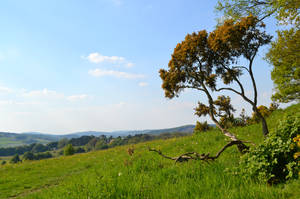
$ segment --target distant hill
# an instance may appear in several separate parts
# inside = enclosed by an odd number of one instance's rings
[[[0,132],[0,147],[10,147],[24,145],[35,143],[40,143],[45,144],[50,142],[55,141],[59,139],[57,136],[53,135],[37,133],[34,134],[28,133],[21,134],[4,132]]]
[[[168,133],[177,132],[192,133],[195,127],[195,125],[185,125],[179,127],[163,129],[159,129],[139,130],[126,130],[120,131],[106,132],[88,131],[80,132],[64,135],[62,135],[62,137],[67,138],[72,138],[79,137],[87,135],[91,135],[98,136],[103,135],[116,137],[121,136],[133,135],[140,134],[155,134]]]
[[[179,127],[163,129],[136,130],[128,130],[108,132],[90,131],[77,132],[69,134],[63,135],[59,135],[45,134],[38,132],[27,132],[19,134],[16,133],[0,132],[0,147],[9,147],[25,145],[35,143],[40,143],[45,144],[53,141],[57,141],[63,138],[71,139],[72,138],[77,138],[83,136],[91,136],[89,135],[98,136],[102,135],[115,137],[122,136],[141,134],[152,134],[152,135],[164,133],[180,132],[183,133],[192,133],[195,126],[193,125],[185,125]]]

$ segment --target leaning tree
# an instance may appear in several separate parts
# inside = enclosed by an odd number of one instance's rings
[[[205,30],[196,33],[188,34],[183,41],[176,46],[168,65],[168,70],[160,69],[160,76],[163,81],[162,86],[165,92],[165,96],[168,98],[178,97],[180,93],[185,89],[195,89],[203,93],[207,98],[208,105],[200,101],[195,110],[198,117],[208,115],[225,136],[229,137],[232,141],[236,143],[241,153],[246,147],[237,137],[222,125],[219,120],[231,114],[234,109],[230,103],[230,98],[221,95],[215,100],[213,93],[218,92],[227,91],[232,92],[242,97],[245,101],[251,105],[253,110],[261,120],[264,135],[268,135],[268,129],[266,121],[257,108],[257,98],[258,94],[255,79],[253,73],[253,61],[260,47],[270,42],[271,37],[264,32],[264,24],[260,22],[253,16],[249,16],[240,19],[239,21],[228,20],[224,21],[223,25],[219,26],[212,32],[208,34]],[[246,95],[243,83],[240,78],[243,74],[248,74],[250,77],[254,95],[252,99]],[[243,66],[239,65],[239,59],[246,59],[249,63]],[[237,85],[238,89],[233,88],[234,83]]]

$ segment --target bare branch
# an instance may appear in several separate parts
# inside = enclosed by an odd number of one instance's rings
[[[170,157],[165,155],[159,150],[158,150],[148,147],[148,150],[154,152],[158,153],[161,156],[167,159],[170,159],[175,161],[175,163],[180,162],[185,162],[192,159],[193,160],[200,160],[208,162],[206,161],[212,160],[212,161],[218,158],[227,148],[232,146],[235,145],[239,145],[243,144],[243,142],[239,140],[235,141],[232,141],[228,143],[223,147],[219,150],[215,156],[210,156],[210,153],[204,154],[206,153],[200,154],[196,152],[191,152],[185,153],[176,157]]]
[[[187,88],[194,89],[205,92],[205,90],[201,88],[193,86],[181,86],[178,88]]]
[[[243,94],[239,92],[234,89],[227,87],[222,88],[216,89],[216,91],[228,90],[234,92],[239,95],[241,95]]]

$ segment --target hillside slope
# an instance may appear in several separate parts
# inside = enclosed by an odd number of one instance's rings
[[[119,147],[101,151],[96,151],[84,154],[38,161],[26,162],[20,164],[0,166],[0,198],[55,198],[59,199],[93,198],[200,198],[247,199],[260,198],[271,199],[298,198],[300,191],[300,179],[292,181],[285,185],[269,186],[226,172],[227,168],[238,165],[239,154],[235,147],[228,148],[216,162],[206,163],[197,161],[175,164],[171,161],[147,150],[148,146],[156,148],[171,156],[175,156],[184,152],[195,151],[200,153],[209,152],[214,154],[226,143],[226,139],[217,129],[198,135],[193,135],[185,137],[141,143],[134,146],[135,150],[133,156],[129,156],[127,152],[128,146]],[[260,124],[231,129],[239,138],[257,143],[263,141]],[[284,110],[277,110],[267,119],[271,132],[276,127],[285,114],[292,114],[300,111],[300,104],[296,104]]]
[[[100,136],[102,135],[115,137],[122,136],[141,134],[152,134],[154,135],[164,133],[182,132],[183,133],[192,133],[196,125],[186,125],[173,128],[160,129],[138,130],[131,130],[117,131],[107,132],[91,131],[87,131],[72,133],[70,134],[60,135],[44,134],[36,132],[24,133],[16,134],[18,133],[12,133],[0,132],[0,148],[13,147],[32,144],[33,143],[37,143],[46,144],[50,142],[57,141],[64,138],[70,139],[74,138],[78,138],[82,136]]]
[[[38,134],[27,133],[21,134],[14,133],[0,132],[0,148],[5,147],[12,147],[24,145],[28,145],[34,143],[40,143],[45,144],[53,141],[57,141],[58,140],[57,136],[52,135]]]

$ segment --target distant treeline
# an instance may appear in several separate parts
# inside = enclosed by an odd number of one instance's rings
[[[59,141],[51,142],[45,145],[38,143],[27,145],[14,147],[0,148],[0,156],[5,156],[22,155],[27,152],[35,154],[41,153],[43,152],[59,150],[63,149],[66,145],[70,144],[75,147],[75,152],[78,153],[86,152],[88,151],[105,149],[128,144],[134,144],[147,141],[158,139],[165,139],[175,137],[185,136],[190,133],[186,133],[179,132],[177,133],[164,133],[157,135],[146,134],[142,134],[130,135],[122,137],[115,137],[102,135],[98,137],[92,136],[82,136],[78,138],[67,139],[65,138]],[[38,159],[40,158],[35,158]]]

